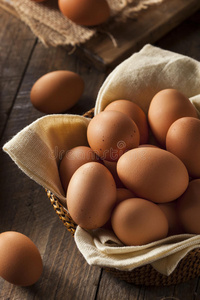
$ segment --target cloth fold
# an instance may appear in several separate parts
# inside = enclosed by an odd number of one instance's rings
[[[200,247],[200,235],[185,234],[167,237],[167,238],[141,246],[123,246],[122,244],[111,231],[103,229],[98,229],[92,232],[88,232],[80,227],[78,226],[75,233],[75,241],[79,250],[90,265],[97,265],[101,267],[110,267],[125,271],[130,271],[146,264],[150,264],[160,273],[166,275],[170,275],[174,270],[181,259],[189,252],[193,249]]]
[[[39,184],[53,193],[58,197],[63,205],[66,205],[66,200],[59,176],[58,167],[60,161],[67,151],[74,147],[81,145],[88,146],[86,134],[87,129],[90,119],[88,119],[78,115],[50,115],[41,118],[26,127],[3,146],[3,150],[8,153],[13,160],[24,173]]]
[[[120,99],[128,99],[136,103],[147,113],[150,101],[155,94],[160,90],[166,88],[174,88],[178,89],[185,94],[200,113],[200,62],[188,57],[149,45],[147,45],[142,49],[123,62],[112,71],[103,84],[99,91],[96,102],[95,109],[95,115],[104,109],[106,105],[115,100]],[[48,115],[37,120],[25,128],[4,145],[3,150],[8,153],[20,169],[39,184],[54,193],[60,200],[63,205],[67,203],[61,184],[58,171],[58,165],[64,154],[73,147],[80,145],[87,145],[87,126],[91,120],[82,116],[72,115]],[[143,265],[151,263],[154,268],[159,272],[168,276],[175,269],[179,261],[191,250],[200,247],[200,235],[181,235],[173,236],[143,246],[133,247],[123,246],[111,231],[106,231],[101,229],[90,232],[88,232],[78,227],[75,234],[75,241],[78,248],[89,264],[103,266],[113,267],[122,270],[130,270]]]

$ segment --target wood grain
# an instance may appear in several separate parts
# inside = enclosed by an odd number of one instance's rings
[[[0,45],[0,72],[1,76],[0,87],[0,137],[8,117],[9,112],[15,100],[21,80],[26,69],[27,63],[34,47],[35,42],[36,38],[32,35],[30,35],[30,30],[26,27],[14,17],[13,17],[6,13],[0,8],[0,22],[1,26],[0,35],[0,41],[4,41]]]
[[[154,43],[163,36],[200,8],[200,0],[167,0],[160,4],[147,9],[146,11],[142,12],[136,20],[128,20],[127,22],[117,25],[112,28],[108,28],[109,35],[105,32],[94,37],[81,47],[79,47],[79,51],[83,53],[87,58],[90,61],[98,68],[104,70],[107,68],[112,68],[133,53],[139,50],[143,46],[148,43]],[[111,35],[117,44],[117,48],[110,37]]]

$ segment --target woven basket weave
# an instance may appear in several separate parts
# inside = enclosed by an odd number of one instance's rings
[[[164,285],[166,286],[181,283],[200,276],[200,249],[194,249],[187,254],[179,263],[173,273],[168,276],[162,274],[158,272],[149,264],[137,268],[131,271],[121,271],[114,268],[109,268],[105,267],[104,269],[111,274],[116,277],[129,283],[137,285],[154,286],[159,286]],[[72,219],[66,208],[62,205],[57,197],[50,191],[46,190],[49,199],[56,213],[63,223],[64,225],[71,234],[74,235],[77,225]],[[93,117],[94,109],[92,109],[83,115],[86,117]]]

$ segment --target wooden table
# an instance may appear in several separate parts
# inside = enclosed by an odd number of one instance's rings
[[[31,238],[37,246],[43,258],[44,270],[41,278],[34,286],[24,288],[15,286],[0,279],[0,299],[18,299],[22,300],[39,299],[49,300],[54,299],[113,300],[121,299],[142,300],[162,300],[166,299],[195,300],[200,299],[200,282],[198,278],[182,284],[165,287],[155,287],[135,286],[114,278],[99,267],[89,266],[77,249],[72,236],[65,228],[52,208],[44,190],[20,171],[7,155],[1,151],[0,156],[0,232],[14,230],[23,233]],[[81,114],[93,107],[98,90],[110,70],[102,72],[97,70],[92,66],[83,62],[73,54],[69,55],[66,50],[61,47],[55,48],[45,48],[22,22],[0,9],[0,55],[1,59],[0,100],[0,134],[1,146],[21,129],[43,115],[31,106],[29,98],[31,88],[36,79],[47,72],[59,69],[68,69],[79,73],[84,79],[86,86],[85,91],[80,101],[70,112]],[[200,61],[200,10],[191,17],[154,44],[163,48],[192,57]]]

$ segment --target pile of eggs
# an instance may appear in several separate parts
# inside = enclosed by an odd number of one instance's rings
[[[101,112],[90,121],[87,131],[88,146],[78,146],[66,152],[59,165],[59,172],[62,185],[66,193],[66,205],[73,221],[86,230],[91,230],[102,227],[113,230],[118,239],[125,245],[143,245],[166,237],[170,235],[184,233],[200,234],[199,214],[200,210],[200,121],[195,108],[187,97],[177,90],[173,89],[166,89],[157,93],[153,98],[150,104],[147,116],[138,105],[128,100],[117,100],[112,102]]]
[[[58,0],[58,7],[61,13],[70,20],[75,23],[79,25],[88,26],[93,26],[101,24],[105,22],[109,19],[110,15],[110,9],[108,4],[106,0]],[[38,2],[44,2],[48,0],[33,0],[31,1]]]

